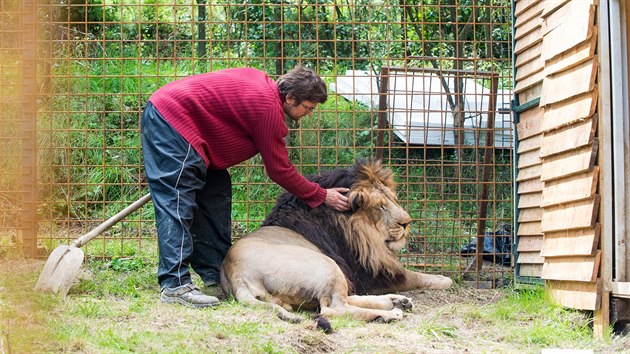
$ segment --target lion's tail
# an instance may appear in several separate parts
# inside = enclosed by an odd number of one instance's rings
[[[317,328],[323,331],[324,333],[329,334],[333,332],[332,327],[328,319],[323,316],[319,314],[313,317],[314,320]]]

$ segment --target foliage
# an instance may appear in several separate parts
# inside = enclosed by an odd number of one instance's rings
[[[44,220],[95,220],[107,218],[126,206],[116,201],[135,200],[145,193],[138,126],[140,113],[150,94],[162,85],[178,78],[210,70],[247,66],[263,69],[273,77],[300,63],[313,67],[328,81],[350,69],[378,72],[383,65],[454,68],[454,62],[462,62],[465,69],[498,71],[502,78],[507,78],[509,19],[505,19],[506,7],[495,0],[459,1],[456,8],[453,1],[421,0],[393,3],[358,0],[344,2],[323,0],[312,3],[272,0],[229,1],[137,0],[71,0],[70,6],[56,6],[41,16],[60,20],[45,27],[46,35],[55,41],[46,57],[51,59],[51,94],[45,97],[48,109],[40,113],[40,196],[48,202],[40,207],[40,214]],[[399,190],[400,201],[418,222],[412,225],[414,238],[407,251],[444,252],[455,256],[462,243],[475,233],[480,183],[479,152],[465,150],[432,152],[404,144],[385,133],[386,161],[404,183]],[[324,169],[351,165],[355,158],[374,156],[377,139],[378,111],[332,93],[328,101],[298,126],[291,126],[289,145],[290,158],[303,174],[315,174]],[[230,170],[233,183],[233,230],[236,238],[258,226],[282,190],[268,179],[260,157],[256,157]],[[490,190],[489,220],[508,220],[512,217],[509,158],[497,155],[497,167],[490,178],[507,187]],[[97,252],[108,257],[134,257],[144,250],[123,235],[136,229],[127,226],[113,229],[111,240],[88,245],[88,253]],[[142,215],[131,215],[131,219],[152,219],[152,208],[145,208]],[[474,28],[465,37],[460,34],[468,24]],[[75,20],[62,28],[57,25],[69,18]],[[436,54],[441,60],[435,61],[425,58]],[[198,49],[207,44],[205,53]]]

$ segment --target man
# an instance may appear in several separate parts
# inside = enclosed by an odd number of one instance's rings
[[[288,132],[284,114],[297,121],[304,116],[311,115],[318,104],[327,101],[326,85],[311,69],[297,67],[274,82],[263,72],[249,68],[230,69],[187,77],[167,84],[153,94],[144,110],[142,120],[142,143],[145,169],[156,213],[159,253],[158,279],[161,289],[160,301],[202,307],[217,305],[219,301],[216,297],[205,295],[192,284],[189,266],[200,276],[206,286],[218,285],[220,266],[231,243],[231,180],[227,169],[260,153],[268,174],[272,180],[313,208],[322,204],[340,211],[348,210],[347,188],[324,189],[301,176],[290,162],[284,139]]]

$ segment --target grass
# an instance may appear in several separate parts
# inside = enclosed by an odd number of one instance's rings
[[[303,324],[291,324],[280,320],[266,310],[242,305],[228,298],[217,308],[197,309],[158,303],[155,258],[131,257],[89,262],[84,276],[66,298],[31,292],[43,263],[6,255],[0,261],[0,333],[3,339],[0,352],[51,352],[112,353],[142,352],[147,353],[237,352],[265,353],[346,352],[497,352],[539,353],[544,348],[592,349],[603,352],[625,350],[630,340],[622,337],[600,340],[593,339],[590,316],[583,312],[564,309],[550,301],[543,290],[516,291],[510,288],[494,290],[475,290],[458,286],[446,291],[409,292],[415,303],[415,309],[399,322],[385,324],[365,323],[346,318],[331,318],[334,334],[326,335]],[[311,314],[303,313],[307,320]]]

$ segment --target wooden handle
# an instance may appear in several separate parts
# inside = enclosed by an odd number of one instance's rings
[[[107,230],[130,214],[138,209],[152,199],[149,193],[148,193],[124,209],[108,219],[96,227],[73,242],[73,245],[77,247],[81,247],[95,237],[99,235]]]

